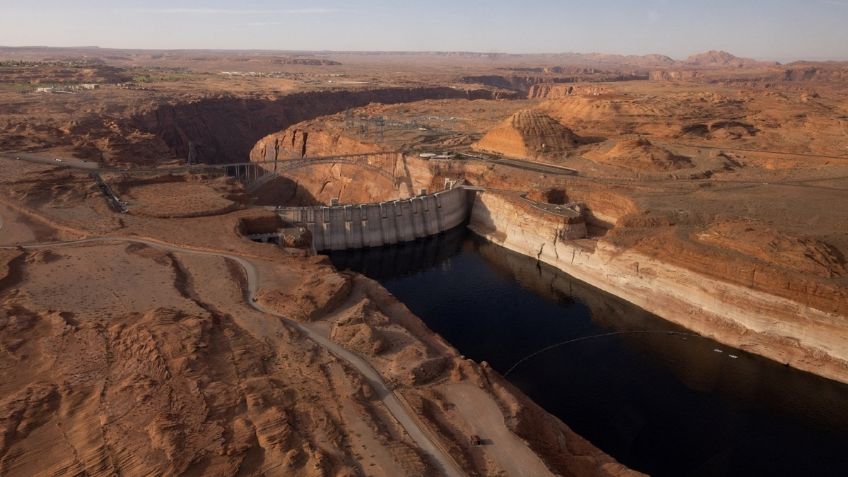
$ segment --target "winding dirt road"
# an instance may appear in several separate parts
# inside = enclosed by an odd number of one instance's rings
[[[287,324],[301,331],[312,340],[334,355],[343,360],[360,372],[373,388],[387,409],[394,417],[423,452],[427,454],[443,475],[458,477],[466,475],[454,460],[439,444],[417,417],[404,406],[396,394],[389,388],[376,370],[364,359],[328,339],[310,326],[291,320],[264,308],[254,300],[254,295],[259,286],[260,279],[257,267],[246,258],[231,254],[183,247],[148,239],[125,237],[96,237],[77,240],[28,244],[17,246],[2,246],[0,249],[39,249],[99,242],[126,242],[142,244],[170,252],[207,256],[218,256],[234,261],[243,268],[247,276],[247,301],[250,306],[263,313],[281,319]]]

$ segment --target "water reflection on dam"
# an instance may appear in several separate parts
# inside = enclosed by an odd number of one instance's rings
[[[633,468],[656,475],[848,475],[848,386],[822,379],[699,337],[662,334],[624,334],[576,342],[554,348],[524,361],[508,378],[543,407],[622,462]],[[678,327],[537,261],[474,238],[461,228],[431,239],[398,246],[330,254],[337,268],[357,270],[376,279],[461,352],[478,361],[485,360],[502,373],[523,358],[543,348],[576,338],[613,332],[642,330],[686,332]]]
[[[406,276],[425,271],[439,265],[450,266],[452,261],[448,260],[459,253],[468,236],[468,232],[462,227],[457,227],[439,236],[402,245],[390,247],[368,248],[339,252],[331,252],[330,256],[336,268],[355,270],[378,281]]]

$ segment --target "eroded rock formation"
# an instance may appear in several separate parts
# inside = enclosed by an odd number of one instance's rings
[[[473,146],[477,150],[499,154],[510,157],[535,160],[550,159],[559,160],[569,151],[574,149],[579,143],[581,138],[568,128],[549,116],[537,110],[529,109],[517,112],[498,126],[487,132],[483,138]]]

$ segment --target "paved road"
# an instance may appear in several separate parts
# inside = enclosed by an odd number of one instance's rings
[[[668,145],[690,148],[703,149],[747,152],[773,154],[774,155],[790,156],[814,158],[842,160],[848,160],[848,156],[830,155],[807,153],[802,153],[783,151],[778,151],[758,149],[716,145],[704,145],[681,143],[664,143]]]
[[[545,164],[522,160],[506,158],[495,158],[488,161],[494,163],[508,166],[547,174],[558,175],[578,175],[578,171],[574,169],[553,165]]]
[[[91,171],[100,169],[99,164],[75,158],[62,157],[60,161],[56,161],[56,155],[47,156],[39,154],[24,153],[8,152],[0,153],[0,158],[12,160],[20,160],[29,162],[55,166],[60,167],[66,167]]]
[[[238,263],[245,271],[247,276],[248,292],[247,300],[252,307],[263,313],[277,317],[302,332],[315,342],[359,371],[378,394],[382,402],[415,442],[433,461],[443,474],[452,477],[458,477],[466,475],[448,453],[439,446],[417,417],[404,406],[394,392],[389,389],[377,371],[363,358],[345,349],[322,335],[315,329],[307,325],[286,318],[266,309],[253,300],[259,283],[259,274],[255,265],[245,258],[236,255],[182,247],[152,240],[127,237],[97,237],[70,241],[52,242],[21,245],[25,249],[37,249],[97,242],[124,242],[139,243],[170,252],[183,253],[196,255],[224,257]],[[5,246],[0,249],[17,249],[17,246]]]
[[[578,170],[556,165],[535,162],[498,156],[491,156],[474,154],[458,153],[458,155],[464,157],[464,160],[473,160],[502,165],[542,173],[556,175],[578,175]]]
[[[0,158],[25,161],[33,163],[93,171],[133,174],[156,174],[198,172],[213,169],[219,169],[278,164],[284,169],[291,169],[306,165],[337,163],[359,164],[358,158],[396,154],[397,152],[389,151],[308,157],[293,159],[282,159],[278,161],[265,160],[216,164],[212,163],[199,163],[188,165],[170,165],[154,167],[128,167],[102,166],[98,163],[67,156],[47,155],[43,153],[31,153],[8,151],[1,151]]]

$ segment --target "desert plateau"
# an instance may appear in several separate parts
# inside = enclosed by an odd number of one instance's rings
[[[659,54],[432,51],[346,51],[339,49],[203,49],[4,46],[0,55],[0,476],[608,476],[848,475],[848,61],[752,59],[717,49],[675,57]],[[180,18],[247,17],[264,11],[263,7],[157,9]],[[305,18],[336,16],[342,10],[309,7],[277,13]],[[267,18],[249,28],[284,28]]]

